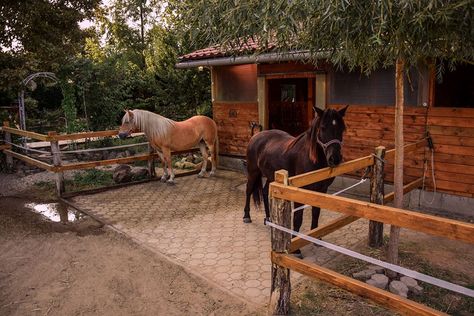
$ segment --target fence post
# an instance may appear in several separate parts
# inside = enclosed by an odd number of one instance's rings
[[[52,140],[50,141],[51,147],[51,151],[53,159],[53,165],[56,167],[60,167],[62,164],[59,143],[57,140]],[[56,184],[56,191],[58,196],[62,196],[62,195],[65,191],[64,176],[63,172],[55,170]],[[53,131],[49,131],[51,132],[48,132],[48,136],[52,136],[57,135],[57,133]]]
[[[370,180],[370,202],[378,204],[383,205],[384,195],[384,167],[385,147],[381,146],[375,148],[375,156],[371,179]],[[371,220],[369,223],[369,232],[368,243],[370,247],[375,247],[377,248],[383,246],[383,223]]]
[[[7,154],[5,154],[6,158],[6,161],[7,167],[10,170],[14,169],[13,168],[13,157]],[[12,141],[11,133],[3,131],[4,133],[5,144],[10,144]],[[10,126],[8,121],[4,121],[3,124],[3,126],[8,127]]]
[[[155,167],[155,161],[154,156],[149,159],[148,160],[148,168],[149,178],[151,179],[155,177],[156,176]],[[150,155],[154,154],[155,150],[153,148],[149,143],[148,145],[148,151],[149,155]]]
[[[290,270],[282,267],[276,264],[272,263],[272,276],[270,302],[268,312],[272,315],[287,315],[289,312],[291,288],[290,281]],[[271,197],[270,203],[271,213],[271,221],[276,224],[284,227],[291,228],[291,206],[289,201]],[[276,229],[272,227],[271,232],[271,238],[272,252],[283,253],[288,253],[292,235]],[[275,181],[288,185],[288,172],[285,170],[280,170],[275,172]]]

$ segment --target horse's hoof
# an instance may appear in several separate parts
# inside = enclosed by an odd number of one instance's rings
[[[167,181],[167,178],[165,177],[161,177],[160,179],[161,183],[162,181],[163,183]]]
[[[300,249],[298,249],[292,253],[290,253],[296,257],[296,258],[303,259],[303,256]]]
[[[174,180],[173,180],[170,179],[165,182],[169,185],[174,185],[175,184]]]
[[[252,221],[250,218],[244,217],[243,220],[244,223],[251,223]]]
[[[198,173],[198,178],[204,178],[205,176],[205,172],[202,172],[202,171]]]
[[[267,222],[271,222],[270,218],[269,217],[265,217],[264,220],[264,224],[265,226]]]
[[[215,175],[215,171],[210,171],[209,176],[210,177],[214,176]]]

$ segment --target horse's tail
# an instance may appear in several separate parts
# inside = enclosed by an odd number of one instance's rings
[[[213,162],[215,162],[216,167],[218,166],[219,152],[219,143],[218,134],[217,125],[215,129],[214,147],[213,158]]]

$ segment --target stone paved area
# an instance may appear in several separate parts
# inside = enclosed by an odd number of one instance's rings
[[[139,242],[179,263],[195,273],[212,281],[233,294],[253,303],[260,305],[267,303],[270,291],[270,275],[271,265],[269,257],[270,245],[270,237],[269,228],[263,225],[264,212],[252,209],[251,214],[254,223],[246,224],[242,223],[245,182],[245,177],[238,173],[219,169],[216,177],[200,179],[195,176],[190,176],[177,179],[177,185],[171,186],[157,181],[118,189],[92,195],[75,197],[73,201],[80,207],[122,231]],[[361,219],[324,238],[324,240],[349,248],[367,236],[368,222]],[[326,263],[336,254],[323,248],[310,245],[302,249],[305,259],[322,264]],[[327,222],[340,214],[323,210],[320,223]],[[308,230],[310,212],[306,212],[302,230]],[[297,273],[293,273],[294,278],[301,278]]]

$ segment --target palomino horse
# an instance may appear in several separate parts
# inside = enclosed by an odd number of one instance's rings
[[[198,177],[205,177],[208,158],[206,146],[210,149],[212,168],[210,173],[210,177],[215,173],[218,156],[218,140],[216,123],[211,119],[205,116],[195,116],[185,121],[177,122],[154,113],[148,111],[135,109],[137,110],[126,110],[122,120],[122,124],[118,134],[121,139],[128,137],[133,132],[144,132],[150,144],[158,153],[163,163],[163,175],[160,180],[163,182],[174,183],[175,175],[172,168],[171,151],[181,151],[186,150],[198,145],[202,154],[203,160],[202,167]]]
[[[252,137],[247,148],[247,162],[248,178],[246,192],[246,200],[243,219],[244,223],[250,223],[250,195],[253,195],[255,203],[259,205],[263,194],[266,220],[270,219],[268,197],[269,183],[274,181],[274,172],[281,169],[288,170],[289,177],[329,166],[334,167],[342,161],[342,153],[343,133],[345,129],[344,116],[348,106],[338,111],[331,109],[322,110],[314,107],[317,115],[308,130],[295,138],[282,130],[268,130],[260,132]],[[331,178],[303,187],[311,190],[326,193],[329,186],[335,178]],[[295,212],[293,223],[294,230],[299,231],[302,223],[303,209]],[[313,207],[311,229],[316,228],[319,220],[320,208]],[[262,177],[266,177],[267,181],[262,191]],[[295,207],[302,205],[295,203]]]

